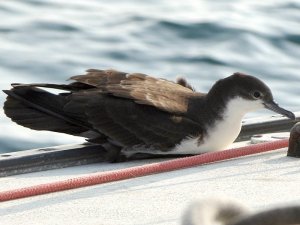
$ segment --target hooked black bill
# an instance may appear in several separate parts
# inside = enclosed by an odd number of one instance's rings
[[[293,112],[292,114],[292,112],[285,109],[281,107],[276,103],[273,101],[267,103],[265,103],[267,102],[263,103],[265,107],[266,108],[277,113],[287,117],[293,120],[297,119],[296,118],[294,114]]]

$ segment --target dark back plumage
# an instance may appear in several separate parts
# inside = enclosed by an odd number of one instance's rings
[[[4,108],[6,115],[19,124],[32,129],[41,130],[48,130],[86,137],[91,141],[103,143],[108,142],[116,146],[125,147],[138,145],[153,146],[167,150],[179,143],[184,137],[199,135],[202,131],[201,125],[188,116],[190,99],[201,98],[205,95],[195,92],[189,88],[186,83],[178,83],[148,76],[144,74],[136,73],[129,74],[112,70],[101,70],[89,69],[86,75],[73,76],[69,79],[76,81],[67,85],[49,84],[14,84],[11,90],[5,91],[8,95]],[[43,90],[37,87],[61,89],[69,92],[56,95]]]

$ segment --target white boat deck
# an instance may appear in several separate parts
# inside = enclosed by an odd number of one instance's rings
[[[159,225],[171,225],[180,224],[180,218],[185,209],[192,201],[209,197],[219,197],[234,198],[244,203],[255,211],[282,205],[288,205],[300,203],[300,159],[286,157],[286,148],[275,151],[197,167],[132,179],[72,190],[0,203],[0,223],[7,225],[19,224],[44,225],[64,224],[105,225]],[[134,166],[154,161],[140,161],[115,164],[95,164],[13,176],[0,179],[1,191],[54,181],[62,180],[91,173]]]

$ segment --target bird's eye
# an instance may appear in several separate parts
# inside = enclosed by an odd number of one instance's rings
[[[262,93],[258,91],[254,91],[252,94],[253,98],[258,99],[262,97]]]

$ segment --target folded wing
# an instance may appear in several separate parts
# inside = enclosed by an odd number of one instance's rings
[[[75,82],[68,84],[14,84],[10,91],[6,91],[9,95],[5,107],[6,114],[19,124],[36,130],[49,130],[83,136],[87,133],[92,133],[95,138],[105,139],[111,143],[124,147],[139,145],[155,145],[166,150],[178,143],[184,138],[201,134],[201,126],[186,115],[191,99],[200,98],[204,95],[196,92],[190,88],[167,80],[155,78],[143,74],[135,73],[129,74],[112,70],[100,70],[90,69],[87,74],[71,77]],[[55,88],[68,91],[67,93],[53,94],[43,91],[37,87]],[[34,120],[36,116],[40,120]]]
[[[81,83],[93,86],[102,91],[102,93],[114,96],[128,99],[132,99],[135,103],[153,106],[166,112],[181,115],[187,112],[189,100],[192,98],[197,98],[202,96],[203,94],[198,93],[189,88],[174,82],[163,79],[156,78],[140,73],[129,73],[129,74],[112,70],[98,70],[90,69],[86,75],[81,75],[72,77],[70,78]]]

